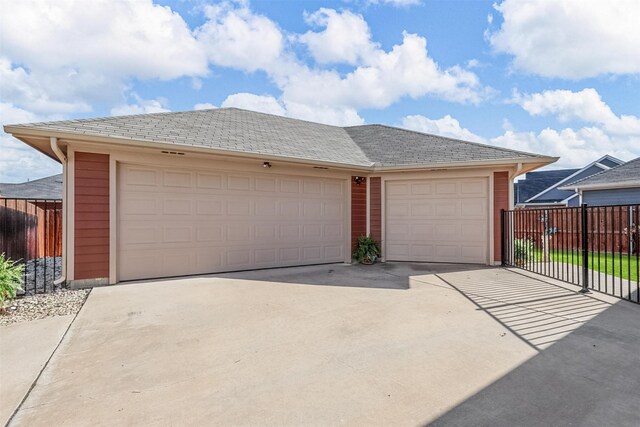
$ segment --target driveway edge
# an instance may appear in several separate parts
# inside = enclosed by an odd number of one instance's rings
[[[80,308],[76,313],[71,321],[65,330],[60,339],[42,367],[38,373],[38,374],[21,400],[19,404],[16,407],[7,421],[4,425],[4,427],[8,427],[11,423],[16,415],[23,405],[26,400],[29,396],[31,392],[35,387],[45,369],[47,368],[50,361],[54,355],[57,351],[63,341],[86,303],[87,300],[91,294],[92,288],[87,294]]]

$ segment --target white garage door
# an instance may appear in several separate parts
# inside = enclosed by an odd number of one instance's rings
[[[488,259],[488,228],[489,224],[488,203],[488,180],[484,178],[468,178],[466,179],[443,179],[400,181],[387,181],[385,189],[386,241],[386,259],[400,261],[447,262],[458,263],[486,263]]]
[[[128,165],[119,165],[118,179],[118,280],[176,276],[259,268],[345,261],[345,184],[342,180],[301,177],[186,170]]]

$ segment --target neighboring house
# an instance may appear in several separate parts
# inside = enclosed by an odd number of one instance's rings
[[[5,131],[63,164],[65,177],[66,235],[65,273],[67,280],[109,284],[127,280],[275,267],[351,261],[351,250],[359,235],[370,234],[380,242],[383,260],[448,262],[492,264],[501,261],[500,210],[513,207],[513,180],[517,175],[553,163],[557,158],[521,152],[379,125],[337,127],[232,108],[4,126]]]
[[[640,204],[640,157],[621,165],[584,179],[572,182],[561,187],[569,191],[574,191],[578,196],[580,202],[592,206],[602,206],[636,204]]]
[[[527,173],[524,179],[519,180],[514,186],[514,196],[516,208],[538,208],[551,207],[580,206],[580,200],[577,193],[571,190],[561,189],[564,185],[599,173],[621,165],[625,162],[608,155],[606,155],[580,169],[567,169],[531,172]]]
[[[52,176],[21,183],[0,183],[0,198],[16,198],[48,200],[57,199],[62,199],[63,175],[58,174]]]

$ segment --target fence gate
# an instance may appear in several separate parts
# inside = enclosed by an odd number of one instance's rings
[[[640,304],[640,205],[592,206],[583,205],[578,207],[539,209],[522,209],[502,211],[501,225],[502,245],[502,265],[520,268],[582,287],[582,291],[594,290]]]
[[[61,276],[62,272],[62,200],[56,199],[29,199],[5,198],[0,200],[0,253],[4,253],[7,258],[15,260],[24,265],[24,279],[23,291],[28,294],[49,292],[53,290],[54,286],[53,282]]]

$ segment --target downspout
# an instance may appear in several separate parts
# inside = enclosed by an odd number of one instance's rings
[[[510,192],[510,197],[509,204],[510,208],[514,207],[515,205],[514,185],[514,181],[515,177],[519,175],[523,168],[523,164],[520,162],[518,162],[516,168],[514,172],[509,174]]]
[[[62,213],[63,211],[62,220],[62,276],[58,279],[53,281],[55,286],[60,285],[66,281],[67,248],[67,200],[68,196],[67,191],[67,173],[68,175],[67,166],[67,158],[58,145],[58,141],[56,137],[50,137],[50,143],[51,149],[60,161],[63,167],[63,196]]]

